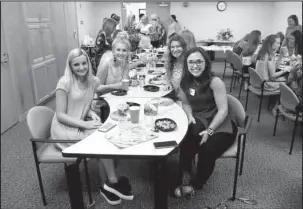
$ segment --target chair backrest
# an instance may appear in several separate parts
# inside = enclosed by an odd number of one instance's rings
[[[37,138],[46,139],[50,137],[50,130],[53,117],[55,112],[51,109],[47,107],[43,106],[36,106],[32,108],[28,111],[27,118],[27,124],[29,128],[31,134],[33,138]]]
[[[259,73],[254,70],[254,69],[250,67],[248,68],[249,74],[250,84],[254,87],[261,88],[262,83],[263,81]]]
[[[280,90],[281,94],[280,97],[280,102],[283,107],[289,110],[291,110],[295,111],[296,107],[300,102],[298,98],[294,92],[284,83],[280,83]]]
[[[231,50],[227,50],[223,53],[225,53],[226,60],[230,63],[231,63],[231,60],[233,53]]]
[[[233,65],[234,69],[241,71],[242,71],[243,66],[242,61],[239,55],[238,55],[234,53],[233,52],[231,58],[231,62]]]
[[[228,94],[227,96],[229,112],[229,117],[235,122],[238,127],[240,127],[244,128],[245,124],[245,120],[246,114],[243,106],[239,100],[233,96]]]

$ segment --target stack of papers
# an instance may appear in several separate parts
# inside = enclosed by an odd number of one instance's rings
[[[125,130],[121,133],[118,129],[114,129],[106,134],[105,137],[108,140],[120,149],[125,148],[139,144],[148,141],[157,137],[159,135],[151,131],[140,125],[138,125]]]

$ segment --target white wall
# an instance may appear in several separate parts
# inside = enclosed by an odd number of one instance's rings
[[[95,32],[96,35],[102,27],[103,21],[104,17],[109,18],[113,12],[121,17],[121,2],[94,2],[95,10],[95,16],[94,18],[96,19]],[[121,26],[121,23],[120,24]]]
[[[272,31],[273,33],[277,33],[279,31],[285,33],[287,25],[287,19],[290,15],[294,14],[297,15],[297,16],[299,20],[299,24],[302,25],[302,2],[274,2],[273,12]]]
[[[146,3],[124,3],[126,7],[127,15],[127,17],[130,13],[134,14],[136,18],[136,22],[140,21],[139,20],[139,9],[146,9]]]
[[[185,27],[190,30],[195,34],[196,40],[201,40],[211,38],[216,38],[217,32],[221,29],[230,28],[233,32],[235,41],[243,37],[247,33],[256,29],[262,31],[262,38],[268,35],[272,32],[271,26],[272,22],[270,16],[272,16],[273,2],[227,2],[227,8],[225,11],[221,12],[217,10],[217,2],[189,2],[189,6],[187,8],[183,7],[183,2],[172,2],[170,14],[175,14],[182,28]]]
[[[76,9],[77,15],[79,34],[79,39],[80,45],[81,45],[84,39],[84,35],[88,35],[93,38],[96,36],[95,27],[96,24],[94,5],[96,3],[92,2],[76,2]],[[82,24],[81,22],[82,20]]]

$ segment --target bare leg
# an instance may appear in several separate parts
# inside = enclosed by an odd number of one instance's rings
[[[115,169],[114,160],[112,159],[101,159],[98,164],[99,166],[99,172],[100,174],[103,173],[107,176],[107,180],[108,179],[110,183],[117,183],[118,181],[118,180]],[[101,176],[100,176],[101,178],[103,177]]]

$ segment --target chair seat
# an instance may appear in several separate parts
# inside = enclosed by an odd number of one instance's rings
[[[287,118],[290,120],[295,121],[296,119],[296,115],[289,112],[282,107],[282,105],[279,105],[278,108],[281,114],[282,114]],[[298,121],[301,122],[302,122],[302,112],[299,113]]]
[[[220,158],[235,158],[237,155],[237,150],[238,144],[236,139],[235,141],[230,148],[223,153]]]
[[[280,91],[279,90],[275,91],[268,91],[264,90],[263,93],[264,96],[279,95],[280,93]],[[261,89],[254,87],[250,85],[249,87],[248,85],[248,89],[253,93],[259,95],[261,95]]]
[[[249,74],[248,73],[244,73],[243,76],[245,78],[249,78]],[[242,75],[243,74],[239,71],[235,71],[235,73],[240,75],[241,77]]]
[[[56,148],[54,143],[49,143],[51,144],[45,144],[39,148],[38,153],[38,161],[41,163],[68,163],[75,162],[77,158],[72,158],[64,157],[62,156],[62,152]]]

